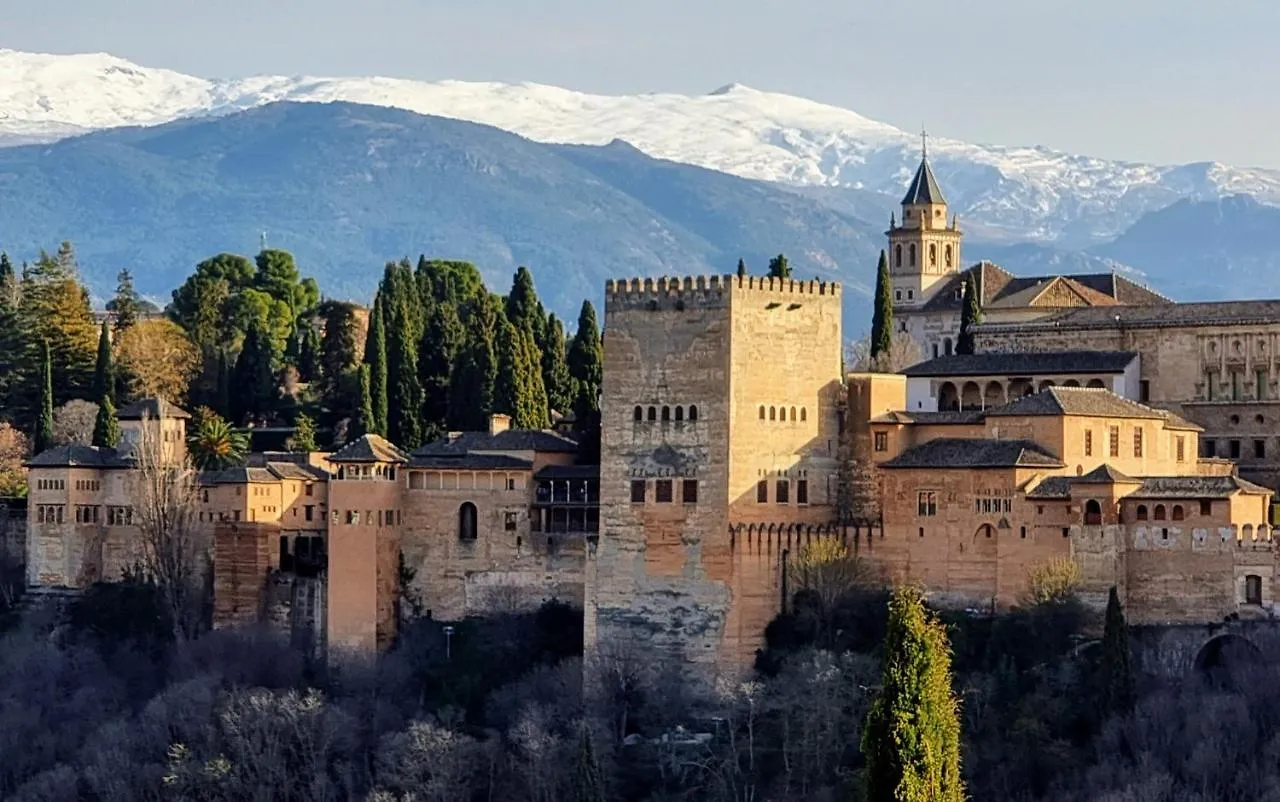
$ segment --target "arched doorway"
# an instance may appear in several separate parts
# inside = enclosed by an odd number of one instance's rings
[[[458,520],[458,536],[460,540],[467,541],[472,541],[476,540],[478,534],[477,529],[477,508],[472,502],[465,502],[459,507]]]
[[[1097,500],[1091,499],[1086,502],[1084,509],[1084,525],[1102,525],[1102,512],[1100,503]]]
[[[982,408],[982,390],[976,382],[970,381],[964,384],[961,395],[961,408],[967,410],[974,410]]]
[[[939,411],[954,411],[959,409],[959,393],[955,384],[948,381],[941,384],[938,391],[938,407]]]
[[[989,408],[999,406],[1005,403],[1004,388],[999,381],[991,381],[987,385],[984,391],[983,398],[984,407]]]

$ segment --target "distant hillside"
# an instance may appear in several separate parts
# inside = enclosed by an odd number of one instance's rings
[[[532,267],[542,296],[561,313],[574,314],[583,297],[598,298],[607,277],[731,273],[741,255],[759,273],[774,253],[786,252],[798,276],[849,281],[854,327],[869,314],[856,299],[873,275],[879,237],[873,227],[828,206],[771,184],[653,159],[622,143],[598,148],[538,144],[491,127],[374,106],[283,103],[220,118],[181,121],[146,129],[115,129],[51,144],[0,149],[0,246],[22,257],[71,237],[90,283],[107,292],[119,268],[132,267],[142,291],[166,298],[199,259],[220,251],[255,252],[264,231],[271,246],[293,250],[301,265],[331,296],[368,298],[386,260],[420,254],[476,261],[494,287],[506,288],[516,264]]]

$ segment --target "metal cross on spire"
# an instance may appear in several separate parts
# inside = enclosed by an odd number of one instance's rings
[[[927,133],[923,124],[922,125],[921,137],[922,143],[922,158],[927,158]]]

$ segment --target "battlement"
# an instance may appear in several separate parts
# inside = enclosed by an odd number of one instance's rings
[[[840,299],[841,285],[836,281],[782,279],[762,276],[702,275],[700,276],[610,279],[605,282],[606,309],[619,309],[646,306],[651,310],[668,309],[682,310],[687,305],[710,307],[721,306],[729,292],[763,292],[784,295],[813,295]]]

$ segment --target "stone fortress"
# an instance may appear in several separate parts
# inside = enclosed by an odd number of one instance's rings
[[[788,603],[790,559],[817,538],[839,538],[889,581],[918,581],[940,603],[984,610],[1021,601],[1031,569],[1055,558],[1073,558],[1082,570],[1084,599],[1100,605],[1115,585],[1134,621],[1153,624],[1205,623],[1270,615],[1276,590],[1271,503],[1279,472],[1280,301],[1178,305],[1124,278],[1098,275],[1016,278],[988,262],[960,270],[960,223],[952,216],[925,156],[888,234],[896,320],[932,358],[899,374],[843,374],[840,285],[746,276],[616,280],[606,285],[600,465],[580,464],[578,443],[562,432],[514,430],[497,414],[485,432],[456,432],[408,454],[373,434],[326,454],[254,454],[246,466],[201,476],[199,521],[212,543],[216,627],[271,621],[329,652],[371,653],[389,644],[409,611],[444,620],[526,609],[556,598],[582,607],[588,655],[635,655],[651,666],[676,664],[698,679],[733,674],[750,666],[767,624]],[[148,425],[180,457],[187,413],[152,400],[121,409],[121,448],[59,447],[31,459],[26,576],[32,589],[77,588],[118,575],[140,555],[130,487],[136,468],[129,446]],[[954,354],[965,286],[978,291],[985,319],[976,331],[977,354]]]

